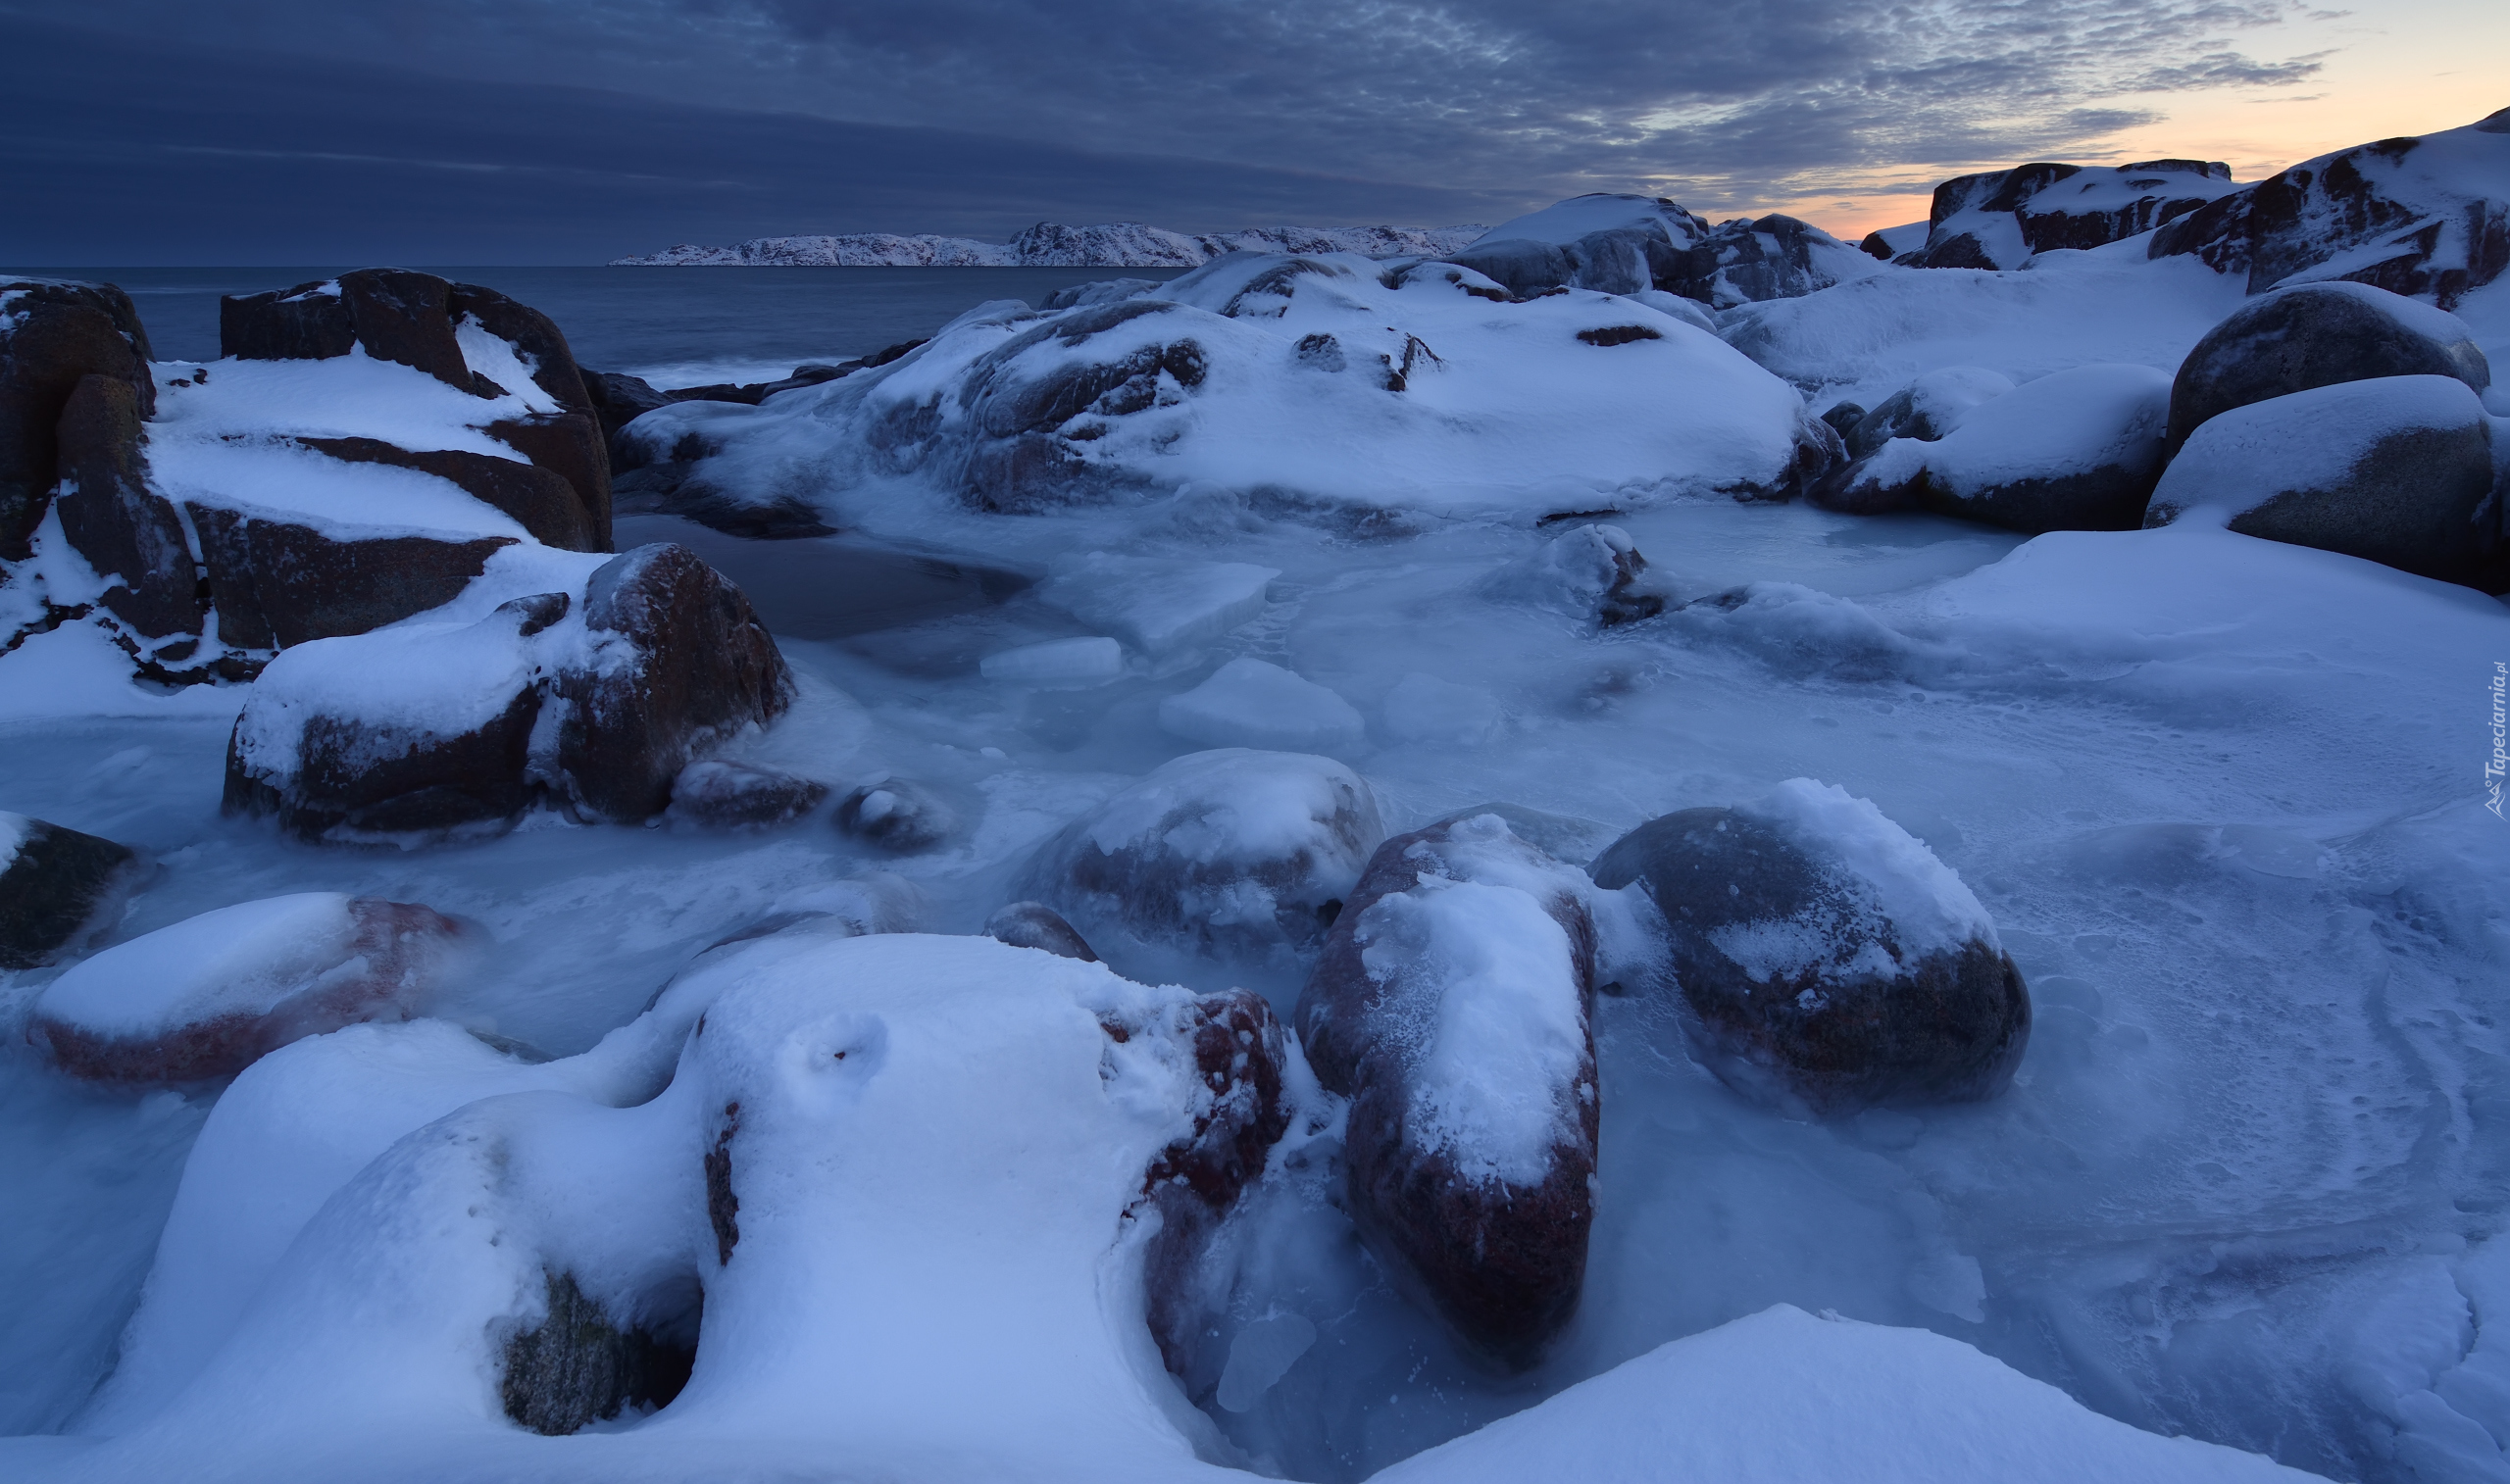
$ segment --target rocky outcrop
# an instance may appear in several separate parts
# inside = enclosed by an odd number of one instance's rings
[[[481,502],[516,519],[537,542],[565,550],[585,551],[604,550],[573,482],[552,469],[464,450],[410,451],[372,437],[299,437],[295,442],[333,459],[419,470],[448,480]]]
[[[1652,286],[1717,308],[1799,296],[1832,286],[1871,266],[1855,261],[1857,249],[1795,218],[1772,213],[1757,219],[1738,219],[1718,224],[1681,254],[1670,272],[1658,274]]]
[[[1717,308],[1808,293],[1873,271],[1856,249],[1802,222],[1778,214],[1712,224],[1669,200],[1625,194],[1598,193],[1577,197],[1496,227],[1482,239],[1445,255],[1444,261],[1475,270],[1522,300],[1569,286],[1625,296],[1659,290]]]
[[[1351,1099],[1345,1137],[1346,1199],[1370,1247],[1476,1349],[1511,1365],[1528,1365],[1576,1310],[1592,1219],[1600,1098],[1587,1009],[1597,946],[1584,876],[1515,836],[1497,815],[1480,815],[1391,838],[1379,848],[1345,907],[1302,993],[1295,1018],[1302,1044],[1322,1085]]]
[[[2464,380],[2442,374],[2349,380],[2235,408],[2200,423],[2160,479],[2144,523],[2155,527],[2201,518],[2245,534],[2357,557],[2427,576],[2497,590],[2510,585],[2499,567],[2504,535],[2494,495],[2496,472],[2492,420]]]
[[[139,419],[153,412],[154,386],[148,368],[151,355],[146,335],[126,294],[113,285],[14,277],[0,280],[0,561],[21,561],[29,555],[28,541],[46,511],[58,476],[57,430],[70,399],[83,378],[95,374],[126,385]]]
[[[1310,952],[1321,943],[1383,832],[1373,794],[1348,767],[1320,756],[1226,748],[1173,759],[1078,820],[1044,848],[1031,870],[1032,895],[1063,913],[1100,948],[1124,939],[1215,956],[1255,958]]]
[[[95,931],[143,868],[135,851],[124,845],[21,815],[0,813],[0,969],[26,969],[50,963]]]
[[[1798,778],[1751,807],[1690,809],[1648,821],[1609,848],[1589,868],[1597,885],[1612,891],[1637,881],[1662,914],[1669,934],[1671,978],[1652,992],[1679,993],[1697,1024],[1700,1046],[1717,1074],[1739,1090],[1831,1116],[1881,1104],[1972,1101],[1997,1096],[2008,1085],[2027,1044],[2032,1013],[2025,985],[1975,895],[1926,848],[1861,799]]]
[[[2227,164],[2174,159],[2093,168],[2052,163],[2037,163],[1947,179],[1933,191],[1925,244],[1895,259],[1909,266],[1928,268],[2019,269],[2037,253],[2068,249],[2086,249],[2134,236],[2198,210],[2234,191]]]
[[[307,839],[347,840],[502,828],[542,799],[591,818],[632,822],[664,812],[686,766],[740,730],[770,721],[790,703],[790,680],[779,653],[737,589],[681,547],[648,546],[614,559],[589,574],[578,599],[563,590],[514,599],[475,622],[390,629],[284,650],[249,694],[228,751],[226,805],[229,813],[273,816]]]
[[[2471,125],[2429,135],[2391,138],[2317,157],[2221,198],[2165,225],[2151,240],[2150,257],[2193,256],[2219,272],[2240,276],[2251,293],[2297,281],[2339,279],[2364,283],[2452,308],[2460,297],[2510,271],[2510,200],[2501,183],[2510,176],[2510,108]]]
[[[423,906],[312,892],[219,909],[108,949],[75,965],[45,988],[34,1004],[30,1032],[72,1075],[122,1082],[183,1082],[230,1076],[280,1046],[358,1022],[407,1019],[421,1012],[455,965],[464,930],[456,921]]]
[[[96,374],[82,378],[65,405],[56,434],[64,493],[58,499],[64,536],[107,583],[101,602],[133,638],[143,665],[172,668],[189,660],[199,646],[204,615],[198,566],[177,511],[151,487],[143,445],[145,404],[127,380]]]
[[[2366,283],[2333,282],[2300,285],[2262,296],[2236,310],[2197,342],[2181,364],[2170,395],[2169,445],[2175,453],[2204,421],[2234,408],[2340,382],[2387,376],[2441,375],[2455,377],[2480,394],[2491,385],[2491,370],[2467,325],[2452,315]]]

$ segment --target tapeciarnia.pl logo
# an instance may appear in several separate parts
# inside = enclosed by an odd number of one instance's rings
[[[2489,727],[2491,747],[2485,770],[2487,801],[2485,807],[2499,818],[2503,818],[2503,783],[2506,767],[2510,767],[2510,752],[2505,752],[2505,736],[2510,736],[2510,725],[2505,725],[2505,689],[2510,687],[2510,662],[2496,661],[2488,686],[2490,705]]]

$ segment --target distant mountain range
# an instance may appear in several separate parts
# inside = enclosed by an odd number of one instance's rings
[[[617,259],[610,266],[1193,267],[1233,251],[1276,253],[1353,252],[1373,256],[1456,252],[1488,230],[1476,224],[1435,227],[1365,226],[1325,228],[1285,226],[1193,235],[1128,222],[1076,227],[1040,222],[1003,244],[959,237],[879,233],[769,237],[722,247],[679,245],[654,254]]]

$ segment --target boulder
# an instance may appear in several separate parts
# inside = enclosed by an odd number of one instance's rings
[[[913,854],[932,850],[944,841],[957,823],[953,811],[929,791],[905,780],[885,777],[851,790],[838,804],[833,819],[841,831],[893,854]]]
[[[737,589],[681,547],[649,546],[611,560],[583,578],[581,601],[564,590],[515,598],[475,621],[428,622],[312,642],[281,652],[249,692],[228,750],[226,804],[229,813],[276,816],[284,827],[309,839],[353,840],[500,829],[545,797],[585,817],[631,822],[663,813],[686,765],[744,728],[770,721],[789,704],[790,680],[780,656]]]
[[[2366,283],[2331,282],[2297,285],[2252,299],[2207,333],[2183,360],[2172,389],[2168,442],[2174,454],[2204,421],[2232,409],[2322,386],[2376,377],[2436,374],[2457,377],[2480,394],[2490,386],[2489,365],[2465,322],[2453,315]]]
[[[1916,268],[2021,269],[2034,254],[2061,249],[2086,249],[2135,236],[2234,192],[2227,164],[2174,159],[2090,168],[2055,163],[2036,163],[1945,180],[1933,192],[1925,241],[1895,260]]]
[[[1589,870],[1598,886],[1614,891],[1637,882],[1663,915],[1669,936],[1671,982],[1655,985],[1657,994],[1677,990],[1696,1023],[1697,1044],[1720,1078],[1744,1093],[1832,1117],[1877,1105],[1983,1100],[2003,1092],[2026,1048],[2032,1015],[2027,988],[1974,894],[1933,853],[1865,801],[1808,779],[1794,779],[1749,807],[1689,809],[1642,823],[1599,856]]]
[[[610,649],[618,662],[559,672],[555,691],[569,705],[559,730],[559,786],[577,809],[596,817],[623,820],[647,818],[668,807],[672,782],[686,764],[740,731],[770,722],[790,705],[793,683],[778,649],[742,592],[684,547],[655,543],[619,556],[592,573],[581,610],[587,640]]]
[[[1377,851],[1339,916],[1301,996],[1294,1019],[1321,1085],[1351,1099],[1344,1150],[1349,1209],[1370,1248],[1478,1351],[1516,1367],[1530,1364],[1577,1308],[1593,1215],[1599,1096],[1588,1010],[1597,947],[1584,875],[1515,836],[1497,815],[1481,815],[1390,838]]]
[[[1797,297],[1836,284],[1851,268],[1871,268],[1846,262],[1858,251],[1800,220],[1777,213],[1757,219],[1737,219],[1720,224],[1682,252],[1671,273],[1660,274],[1653,286],[1721,309],[1744,303]]]
[[[1058,914],[1040,902],[1016,902],[999,909],[985,921],[982,934],[1016,947],[1029,948],[1087,963],[1100,961],[1078,931]]]
[[[829,791],[826,783],[751,766],[719,760],[702,759],[683,767],[672,784],[668,814],[674,820],[711,828],[759,827],[788,823],[818,807]]]
[[[1373,794],[1349,767],[1324,757],[1228,748],[1174,759],[1076,821],[1046,846],[1031,868],[1031,895],[1064,914],[1102,950],[1112,938],[1160,944],[1205,955],[1259,958],[1309,953],[1321,942],[1383,832]]]
[[[1866,514],[1920,508],[2035,534],[2050,530],[2124,530],[2137,528],[2163,463],[2163,433],[2170,392],[2169,377],[2145,366],[2108,365],[2076,368],[2048,375],[1966,410],[1952,429],[1935,441],[1897,437],[1831,478],[1812,496],[1815,503],[1840,512]]]
[[[599,551],[608,547],[573,481],[549,467],[462,450],[410,451],[373,437],[298,437],[294,441],[321,454],[345,461],[415,470],[449,480],[467,493],[515,519],[539,543],[567,550]],[[537,430],[547,424],[522,424]]]
[[[962,478],[963,498],[979,509],[1028,513],[1078,499],[1107,498],[1129,483],[1076,451],[1065,427],[1084,416],[1116,420],[1175,402],[1205,379],[1208,362],[1203,346],[1182,328],[1193,312],[1162,300],[1130,299],[1064,312],[1051,321],[1014,336],[977,361],[958,396],[980,437],[970,453]],[[1095,353],[1080,357],[1068,354],[1086,345]],[[1077,441],[1095,442],[1104,430]]]
[[[197,649],[204,617],[196,559],[176,509],[151,487],[143,445],[145,404],[127,381],[116,376],[83,376],[65,405],[56,433],[63,489],[58,511],[67,540],[107,583],[101,603],[134,637],[144,659],[179,665]]]
[[[620,451],[615,440],[621,429],[638,416],[682,399],[678,394],[657,389],[639,377],[624,373],[585,371],[580,373],[588,401],[614,456]],[[618,465],[623,473],[628,466]]]
[[[1948,367],[1925,373],[1864,415],[1851,428],[1839,429],[1847,459],[1862,460],[1895,437],[1935,442],[1947,435],[1973,407],[2012,391],[2014,382],[2000,372],[1974,367]]]
[[[148,339],[127,296],[115,286],[26,278],[0,278],[0,561],[23,561],[29,555],[28,540],[43,518],[58,477],[57,429],[72,395],[84,376],[99,375],[126,384],[142,420],[154,409]]]
[[[2471,125],[2427,135],[2385,139],[2314,158],[2218,199],[2160,227],[2148,247],[2149,257],[2193,256],[2218,272],[2239,276],[2251,293],[2304,280],[2340,279],[2363,283],[2453,308],[2461,297],[2510,272],[2510,205],[2501,183],[2510,176],[2510,108]]]
[[[456,921],[422,906],[322,892],[274,898],[212,911],[100,952],[64,972],[36,998],[29,1029],[65,1070],[82,1078],[127,1082],[185,1082],[232,1075],[281,1045],[359,1022],[407,1019],[421,1014],[457,965],[465,931]]]
[[[610,454],[598,420],[589,411],[567,411],[555,413],[534,413],[488,422],[480,431],[511,448],[538,470],[557,474],[571,486],[579,512],[573,521],[552,518],[551,529],[565,539],[544,542],[570,549],[608,552],[613,549],[613,500]]]
[[[477,390],[454,330],[450,309],[452,283],[430,274],[392,269],[363,269],[325,280],[256,294],[225,296],[221,302],[221,356],[251,360],[327,359],[346,355],[354,345],[374,359],[409,366],[464,391]]]
[[[263,653],[320,639],[363,633],[440,607],[462,593],[497,551],[516,544],[511,537],[485,536],[464,540],[418,535],[383,536],[262,517],[222,506],[185,503],[199,542],[203,579],[218,618],[216,638],[230,650]],[[72,539],[86,553],[91,548],[75,532]],[[484,465],[505,463],[474,455]]]
[[[2359,557],[2425,576],[2497,589],[2502,536],[2497,511],[2489,507],[2496,476],[2492,422],[2473,390],[2456,376],[2419,375],[2346,381],[2237,407],[2199,424],[2158,482],[2144,523],[2156,527],[2199,518],[2241,533]]]
[[[21,815],[0,813],[0,969],[18,970],[39,966],[75,948],[96,929],[143,869],[135,851],[124,845]]]

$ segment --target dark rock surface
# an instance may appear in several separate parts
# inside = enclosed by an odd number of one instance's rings
[[[405,1020],[420,1013],[449,949],[463,938],[462,924],[424,906],[362,898],[346,903],[353,937],[331,964],[233,965],[236,973],[253,978],[280,970],[290,977],[258,992],[280,991],[266,1008],[244,1012],[211,1007],[188,1016],[176,1006],[176,1017],[144,1034],[96,1027],[59,1008],[80,975],[120,972],[115,956],[126,953],[153,968],[144,937],[85,961],[47,989],[31,1019],[31,1037],[47,1047],[62,1069],[84,1079],[120,1082],[185,1082],[231,1076],[282,1045],[361,1022]],[[204,986],[214,1001],[223,986]]]
[[[611,462],[606,440],[594,416],[586,411],[533,414],[487,423],[481,431],[514,450],[532,465],[563,477],[573,489],[579,510],[580,545],[543,540],[570,549],[606,552],[613,549]],[[564,534],[564,521],[552,524]]]
[[[2088,249],[2134,236],[2198,210],[2231,192],[2229,168],[2224,163],[2174,159],[2091,168],[2041,162],[1943,180],[1933,194],[1926,244],[1894,260],[1921,268],[2019,269],[2036,253],[2065,249]]]
[[[653,1410],[666,1405],[682,1390],[694,1365],[694,1325],[674,1326],[671,1335],[658,1335],[641,1325],[617,1319],[583,1292],[571,1272],[548,1273],[544,1314],[538,1323],[508,1338],[500,1358],[499,1398],[507,1417],[533,1432],[551,1436],[572,1435],[594,1421],[615,1418],[628,1407]]]
[[[568,550],[600,551],[592,520],[573,483],[555,470],[530,464],[464,450],[410,451],[372,437],[300,437],[294,441],[312,450],[345,462],[370,463],[421,471],[451,481],[467,493],[515,519],[538,542]]]
[[[983,925],[983,934],[1016,947],[1029,948],[1083,962],[1098,962],[1098,957],[1075,928],[1053,910],[1038,902],[1014,902],[996,911]]]
[[[2183,361],[2173,386],[2168,442],[2174,454],[2202,422],[2232,409],[2317,387],[2376,377],[2429,374],[2454,376],[2481,393],[2491,384],[2489,365],[2462,321],[2381,288],[2355,283],[2313,283],[2276,291],[2243,305],[2199,340]]]
[[[148,369],[150,350],[145,332],[126,295],[115,285],[0,277],[0,561],[23,561],[28,554],[27,541],[43,517],[57,477],[57,429],[69,400],[82,378],[99,374],[129,386],[140,418],[152,415],[155,390]]]
[[[285,767],[276,768],[246,740],[260,696],[249,697],[228,748],[224,798],[225,813],[276,816],[282,828],[309,841],[372,839],[464,833],[510,823],[530,807],[536,797],[529,774],[532,737],[543,700],[537,688],[520,684],[485,723],[451,733],[373,720],[350,710],[316,712],[302,718]]]
[[[2172,222],[2154,234],[2150,257],[2194,256],[2218,272],[2239,275],[2254,294],[2305,273],[2361,282],[2449,307],[2510,267],[2510,109],[2468,126],[2428,135],[2390,138],[2317,157],[2230,194]]]
[[[1882,913],[1875,893],[1833,846],[1740,809],[1705,808],[1661,816],[1633,830],[1596,859],[1590,873],[1608,891],[1640,881],[1669,926],[1673,973],[1718,1074],[1739,1090],[1835,1116],[1880,1104],[1973,1101],[1996,1096],[2007,1086],[2026,1047],[2031,1020],[2030,999],[2013,961],[1985,937],[1971,936],[1956,944],[1903,943],[1907,928]],[[1774,955],[1755,971],[1755,937],[1815,950]]]
[[[683,547],[657,543],[621,555],[595,572],[586,589],[583,612],[585,626],[595,642],[613,634],[627,641],[633,659],[625,666],[596,672],[573,670],[561,674],[556,688],[569,707],[561,725],[559,767],[564,790],[579,809],[597,817],[623,821],[649,817],[668,807],[672,782],[686,764],[746,727],[771,721],[790,705],[793,684],[778,650],[740,590]]]
[[[143,448],[145,405],[128,380],[92,374],[81,379],[64,407],[57,431],[61,477],[75,487],[59,500],[64,535],[96,572],[115,578],[101,602],[141,643],[144,658],[177,665],[193,654],[204,618],[196,561],[174,504],[151,489]]]
[[[510,537],[485,536],[464,541],[422,536],[348,538],[306,524],[247,515],[225,507],[187,506],[200,541],[205,585],[218,613],[218,639],[234,650],[266,652],[313,640],[361,633],[437,608],[460,594],[497,550],[515,544]]]
[[[1845,247],[1820,229],[1792,217],[1773,213],[1757,219],[1739,219],[1719,224],[1681,254],[1673,272],[1659,275],[1653,286],[1720,308],[1745,303],[1801,296],[1838,281],[1815,259],[1818,246]]]
[[[672,785],[669,815],[674,820],[714,828],[773,826],[793,821],[817,808],[830,790],[824,782],[741,764],[716,760],[699,760],[684,767]]]
[[[1596,936],[1579,873],[1515,836],[1495,816],[1480,816],[1390,838],[1378,850],[1338,919],[1300,999],[1294,1021],[1311,1064],[1325,1088],[1352,1099],[1345,1135],[1347,1200],[1365,1240],[1477,1350],[1514,1366],[1528,1365],[1576,1310],[1592,1220],[1600,1103],[1587,1005],[1595,970]],[[1538,1065],[1478,1068],[1477,1080],[1495,1104],[1541,1110],[1543,1155],[1531,1162],[1509,1142],[1524,1131],[1474,1128],[1486,1145],[1437,1126],[1437,1102],[1454,1090],[1424,1084],[1423,1050],[1455,995],[1481,997],[1475,1015],[1516,1024],[1528,1038],[1574,1023],[1574,1043]],[[1551,956],[1539,982],[1500,982],[1459,970],[1459,964],[1524,965],[1527,957]],[[1438,915],[1438,901],[1458,882],[1481,889],[1469,915]],[[1515,1002],[1538,998],[1561,1002],[1530,1014]],[[1504,950],[1474,940],[1484,934],[1505,940]]]
[[[1197,312],[1165,301],[1126,300],[1068,312],[1012,337],[974,363],[958,395],[977,435],[960,475],[963,498],[979,510],[1029,512],[1110,495],[1124,479],[1081,456],[1082,414],[1109,419],[1140,413],[1202,384],[1208,357],[1185,327]],[[1059,353],[1079,349],[1117,327],[1151,317],[1173,318],[1179,329],[1155,342],[1081,358]]]
[[[144,867],[135,852],[126,845],[23,816],[0,814],[0,842],[14,841],[0,857],[0,969],[25,969],[48,964],[97,928]]]

